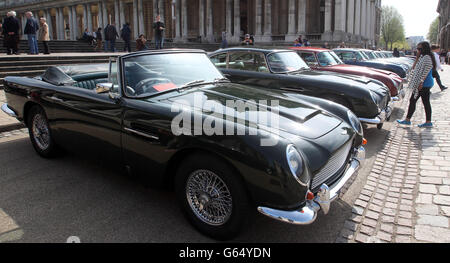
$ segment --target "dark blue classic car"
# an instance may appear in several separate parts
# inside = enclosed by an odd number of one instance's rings
[[[364,52],[364,50],[356,49],[352,49],[344,48],[346,49],[338,48],[333,50],[339,57],[345,63],[351,65],[356,65],[369,67],[379,69],[390,71],[395,73],[405,80],[407,76],[408,71],[408,67],[403,65],[392,62],[375,60],[371,60]]]

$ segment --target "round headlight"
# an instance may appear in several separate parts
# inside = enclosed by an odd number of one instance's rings
[[[289,167],[292,174],[295,178],[301,185],[306,186],[308,185],[308,182],[302,182],[301,179],[300,179],[304,169],[304,166],[303,161],[300,154],[297,150],[294,145],[289,145],[286,150],[286,156]]]
[[[353,129],[360,135],[362,135],[363,131],[362,125],[360,121],[356,115],[351,111],[350,110],[348,111],[347,112],[350,123],[351,124]]]

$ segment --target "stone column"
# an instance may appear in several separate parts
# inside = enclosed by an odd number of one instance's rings
[[[199,36],[200,36],[202,40],[202,42],[205,37],[205,0],[199,0]]]
[[[272,19],[272,15],[271,10],[272,12],[271,0],[265,0],[264,5],[264,34],[262,38],[262,41],[265,42],[271,42],[272,40],[272,25],[271,27]]]
[[[263,34],[262,27],[262,20],[263,8],[262,1],[264,0],[255,0],[255,41],[261,41],[262,35]]]
[[[234,0],[234,27],[233,38],[233,42],[238,43],[240,42],[241,29],[240,12],[240,1],[238,0]]]
[[[187,10],[187,0],[181,0],[182,2],[181,14],[182,18],[182,37],[183,41],[187,41],[188,35],[188,25],[187,21],[188,17]]]
[[[346,31],[346,0],[336,0],[335,5],[335,31],[339,31],[344,32]]]
[[[232,38],[233,34],[232,30],[233,22],[232,9],[233,11],[233,0],[226,0],[226,27],[227,37],[227,41],[230,41]],[[257,1],[259,0],[255,0]]]
[[[161,17],[161,21],[166,22],[165,19],[165,11],[164,0],[158,0],[158,10]]]
[[[354,34],[355,18],[355,0],[348,0],[347,20],[347,32],[353,35]]]
[[[366,18],[367,0],[360,0],[362,1],[361,10],[361,17],[360,21],[361,31],[361,35],[363,39],[366,39]]]
[[[332,23],[332,0],[325,0],[324,28],[324,32],[322,35],[322,40],[325,41],[331,41],[333,40]],[[306,4],[304,4],[305,8],[306,10]],[[305,27],[306,29],[306,24]]]
[[[288,35],[285,36],[285,40],[286,42],[290,42],[294,41],[297,37],[296,24],[296,1],[298,0],[289,0],[288,3]],[[299,19],[300,21],[300,16]]]
[[[175,37],[176,42],[182,41],[181,40],[181,23],[180,25],[181,19],[180,2],[180,0],[175,0],[175,18],[176,16],[175,25],[175,31],[176,39]]]
[[[120,29],[126,22],[131,22],[129,21],[125,21],[125,10],[124,3],[123,1],[119,1],[119,16],[120,24],[116,27]]]
[[[119,4],[119,0],[115,0],[114,2],[114,6],[115,20],[114,19],[116,27],[118,30],[118,32],[121,27],[120,22],[120,17]]]
[[[355,24],[354,33],[358,38],[361,34],[361,0],[354,0],[356,1],[355,19]],[[359,40],[358,41],[359,43]]]
[[[375,41],[376,25],[376,15],[375,2],[372,2],[371,5],[371,22],[372,20],[371,27],[371,33],[372,45],[375,45]]]
[[[70,40],[74,40],[73,27],[72,7],[70,5],[68,8],[69,13],[68,11],[68,21],[70,30],[69,33],[69,38]]]
[[[144,15],[143,0],[138,0],[138,12],[139,30],[139,35],[141,34],[145,34],[145,30]]]
[[[133,36],[135,39],[139,36],[137,36],[139,30],[138,19],[138,0],[133,0]]]
[[[109,20],[107,7],[107,3],[104,1],[102,3],[102,7],[103,23],[103,29],[109,24]]]
[[[213,4],[212,0],[207,0],[206,3],[206,13],[207,17],[206,22],[206,40],[210,43],[214,43],[215,41],[214,37],[213,18]]]
[[[56,18],[57,26],[56,24],[57,32],[57,39],[60,40],[64,40],[64,20],[62,12],[62,8],[59,8],[59,7],[55,10],[57,11],[56,14],[57,15]]]
[[[98,27],[102,28],[103,30],[103,19],[102,8],[102,4],[103,3],[99,2],[96,4],[98,5],[97,22]],[[95,28],[95,31],[97,31],[97,28]]]
[[[80,33],[84,34],[85,30],[87,27],[87,5],[85,4],[83,4],[83,15],[82,24],[83,24],[82,28],[82,32]]]
[[[92,19],[91,6],[90,4],[86,4],[87,12],[87,27],[89,31],[89,32],[93,32],[93,26]]]
[[[45,11],[45,16],[47,21],[49,32],[50,39],[53,39],[53,27],[52,22],[51,11],[52,10],[48,9],[46,10]]]
[[[366,0],[366,11],[365,15],[366,25],[366,31],[365,29],[366,34],[366,38],[369,39],[370,35],[370,30],[371,24],[370,17],[371,3],[370,5],[371,0]]]
[[[72,15],[73,23],[72,21],[73,26],[72,28],[73,32],[74,40],[76,40],[78,36],[79,38],[78,29],[78,20],[77,15],[76,6],[72,6],[71,11],[72,11]]]
[[[298,18],[297,35],[302,35],[306,34],[306,18],[307,20],[306,13],[306,0],[298,0]],[[331,30],[331,23],[330,25],[330,32]],[[331,12],[330,15],[331,17]],[[328,0],[330,1],[332,0]]]

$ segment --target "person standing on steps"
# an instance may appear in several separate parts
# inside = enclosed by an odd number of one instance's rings
[[[46,18],[42,17],[40,19],[40,23],[41,25],[39,29],[39,41],[42,41],[44,46],[44,54],[50,54],[49,44],[48,44],[50,40],[49,34],[49,30],[48,25],[46,22]]]
[[[157,15],[156,17],[156,21],[154,22],[153,27],[155,31],[155,43],[156,49],[162,49],[164,44],[164,35],[165,25],[162,21],[161,23],[161,19],[160,15]]]
[[[124,47],[124,51],[131,52],[131,42],[130,44],[131,38],[131,30],[129,26],[129,24],[128,22],[124,24],[122,29],[121,32],[121,37],[124,41],[125,43]]]
[[[39,53],[37,39],[36,35],[39,29],[39,27],[38,23],[34,17],[33,16],[32,12],[29,11],[25,13],[27,20],[24,30],[24,34],[26,34],[28,39],[29,53],[29,54],[34,55],[40,54]]]
[[[417,49],[417,58],[411,76],[409,87],[413,90],[410,102],[407,116],[405,120],[397,120],[398,123],[402,125],[411,125],[411,119],[416,109],[416,104],[420,96],[421,97],[425,109],[426,117],[426,122],[417,126],[421,128],[433,127],[431,118],[432,116],[432,110],[430,101],[431,89],[434,85],[433,74],[433,70],[436,69],[436,63],[434,55],[428,42],[425,41],[418,44]]]
[[[3,24],[3,30],[5,38],[6,52],[7,55],[11,55],[14,54],[19,55],[19,44],[18,46],[20,39],[20,24],[17,18],[16,17],[16,13],[15,11],[11,11],[7,13],[7,17],[4,19]]]

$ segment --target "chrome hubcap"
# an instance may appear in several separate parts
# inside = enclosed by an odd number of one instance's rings
[[[33,119],[32,124],[32,130],[34,139],[37,145],[41,150],[45,150],[49,147],[50,137],[49,130],[46,122],[44,117],[40,114],[36,114]]]
[[[211,171],[205,170],[197,170],[192,173],[187,180],[186,193],[188,202],[195,215],[204,222],[210,225],[217,226],[225,224],[231,215],[232,211],[232,199],[231,194],[227,186],[221,178]]]

